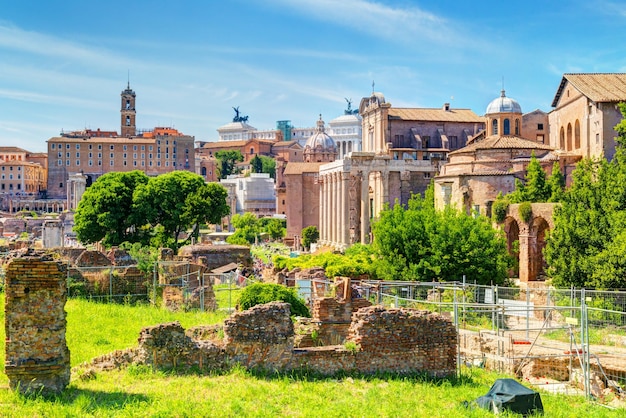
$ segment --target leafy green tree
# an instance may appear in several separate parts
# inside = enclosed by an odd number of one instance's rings
[[[289,288],[283,285],[268,283],[255,283],[244,288],[239,297],[239,309],[244,310],[249,309],[254,306],[275,301],[282,301],[290,304],[291,314],[296,316],[311,317],[309,310],[304,301],[296,292],[294,288]]]
[[[511,203],[519,203],[527,201],[535,203],[538,202],[547,202],[551,195],[551,191],[546,179],[546,173],[533,153],[530,161],[527,167],[524,183],[516,179],[516,190],[508,195],[509,199]]]
[[[272,240],[279,240],[283,238],[286,234],[286,221],[282,219],[272,218],[265,218],[261,223],[261,227],[262,231],[268,233]]]
[[[106,246],[114,246],[126,241],[133,242],[139,242],[145,239],[147,231],[142,228],[146,221],[133,209],[133,196],[136,189],[148,183],[149,179],[142,171],[131,171],[129,172],[110,172],[100,177],[87,189],[78,205],[74,218],[74,229],[80,242],[87,244],[101,241]]]
[[[227,238],[227,242],[231,244],[244,245],[249,245],[254,244],[261,232],[260,224],[258,218],[252,213],[247,212],[242,215],[238,214],[234,215],[231,222],[236,231],[233,234]]]
[[[616,141],[616,152],[612,161],[584,159],[578,163],[573,173],[572,186],[565,191],[561,204],[554,210],[554,229],[548,238],[544,254],[549,267],[548,274],[553,278],[553,285],[567,287],[626,288],[626,236],[624,232],[626,228],[626,181],[626,105],[620,103],[620,109],[624,118],[615,128],[619,135]]]
[[[275,178],[276,172],[276,163],[275,159],[272,158],[267,156],[260,156],[260,157],[262,164],[262,168],[261,172],[269,174],[271,178]]]
[[[301,243],[304,248],[309,249],[312,243],[316,243],[319,238],[319,229],[315,226],[306,226],[301,232]]]
[[[551,176],[549,177],[547,182],[550,194],[548,201],[553,203],[561,201],[563,197],[565,189],[565,179],[560,169],[558,161],[555,161],[552,169]]]
[[[250,161],[251,169],[253,173],[262,173],[263,167],[263,163],[261,159],[258,155],[255,155]]]
[[[236,173],[236,163],[244,160],[243,156],[239,150],[220,150],[215,153],[215,157],[219,162],[219,179],[225,179],[229,175]]]
[[[150,178],[149,182],[136,190],[134,198],[134,210],[143,216],[146,222],[156,233],[156,242],[176,250],[182,245],[188,244],[192,238],[198,238],[200,226],[204,224],[213,224],[221,222],[221,219],[229,213],[229,207],[226,200],[227,192],[224,187],[216,183],[206,183],[201,176],[187,171],[176,171]],[[180,240],[181,236],[191,228],[191,232],[184,240]]]
[[[507,276],[507,270],[512,264],[502,232],[493,228],[489,219],[482,216],[469,216],[452,208],[447,208],[443,211],[435,211],[430,194],[426,194],[426,198],[416,195],[411,198],[406,207],[397,203],[392,209],[383,210],[378,221],[373,224],[374,240],[373,246],[379,259],[376,270],[379,277],[388,280],[449,281],[458,280],[464,275],[471,281],[476,280],[478,284],[503,283]]]

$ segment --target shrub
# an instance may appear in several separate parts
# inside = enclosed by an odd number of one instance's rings
[[[527,201],[522,203],[519,206],[519,214],[522,220],[527,223],[532,219],[532,206],[530,202]]]
[[[508,200],[504,199],[496,199],[493,204],[492,209],[492,219],[497,223],[502,223],[506,216],[509,205]]]
[[[310,312],[303,299],[299,297],[294,289],[288,288],[283,285],[267,283],[255,283],[245,288],[241,293],[239,300],[239,305],[240,309],[245,310],[257,305],[277,301],[285,302],[291,304],[291,314],[297,316],[310,317]]]

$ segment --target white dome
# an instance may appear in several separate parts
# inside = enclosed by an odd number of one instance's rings
[[[501,90],[501,96],[493,100],[487,107],[485,114],[506,113],[522,113],[521,107],[517,101],[511,98],[505,97],[505,90]]]
[[[312,136],[308,138],[305,145],[305,149],[308,148],[315,150],[321,148],[322,151],[335,149],[335,142],[329,135],[325,133],[324,123],[320,114],[320,119],[318,120],[317,125],[316,132]]]

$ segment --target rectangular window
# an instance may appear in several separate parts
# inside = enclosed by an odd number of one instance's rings
[[[142,151],[145,151],[145,145],[142,145],[141,148]]]
[[[70,144],[66,144],[66,149],[70,149]]]
[[[127,162],[125,159],[123,162],[123,166],[127,166]]]
[[[77,152],[76,154],[76,158],[80,158],[80,152]]]
[[[80,164],[80,160],[76,160],[76,166],[79,166]]]
[[[113,166],[114,165],[114,161],[112,159],[110,162],[110,166]]]
[[[70,166],[70,160],[66,160],[66,166]]]
[[[145,165],[145,161],[141,161],[141,166],[144,167]]]
[[[100,159],[98,162],[98,166],[101,166],[102,165],[102,161]]]
[[[110,150],[114,150],[114,145],[110,145]]]
[[[98,150],[102,150],[102,144],[99,144],[98,146]]]
[[[62,188],[63,188],[64,184],[61,182],[60,184],[59,182],[59,187]]]
[[[58,166],[62,166],[62,161],[60,158],[58,161],[58,165],[57,163]]]
[[[52,143],[51,145],[51,149],[55,149],[55,145],[57,144]]]
[[[133,166],[137,167],[135,166],[137,166],[137,161],[133,161]]]
[[[537,126],[537,130],[542,130],[544,129],[543,124],[544,123],[539,123]]]
[[[93,161],[91,160],[89,160],[88,165],[91,166],[93,165]]]
[[[110,153],[110,158],[113,159],[114,158],[114,154],[112,153]]]
[[[127,146],[125,145],[123,145],[123,150],[126,151],[127,150]]]
[[[76,149],[79,150],[80,148],[80,144],[76,144]]]
[[[101,154],[99,151],[98,156],[99,159],[102,158],[102,152]]]
[[[66,154],[67,159],[68,158],[70,157],[70,153],[68,151]]]
[[[92,144],[89,144],[88,147],[89,150],[93,149],[92,148]]]
[[[137,145],[134,145],[133,148],[134,151],[137,151]]]

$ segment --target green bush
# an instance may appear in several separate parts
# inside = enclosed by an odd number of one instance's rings
[[[277,301],[285,302],[291,304],[291,314],[297,316],[310,317],[310,312],[303,299],[298,296],[295,289],[289,288],[283,285],[267,283],[255,283],[245,288],[241,293],[239,299],[239,309],[245,310],[257,305]]]
[[[519,206],[519,214],[522,220],[527,223],[532,219],[532,206],[530,202],[527,201],[522,203]]]
[[[506,199],[496,199],[493,204],[492,209],[492,219],[497,223],[502,223],[505,219],[508,209],[509,205],[509,201]]]

